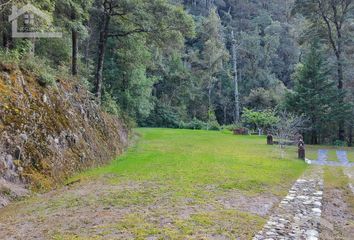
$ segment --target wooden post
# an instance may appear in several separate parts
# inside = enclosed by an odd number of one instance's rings
[[[302,138],[300,138],[298,145],[298,158],[304,160],[305,160],[305,146],[304,142]]]
[[[273,145],[274,144],[273,140],[273,136],[270,134],[268,134],[267,137],[267,145]]]

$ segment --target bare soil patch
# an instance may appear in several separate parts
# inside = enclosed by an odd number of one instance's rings
[[[13,204],[4,209],[0,210],[0,239],[152,239],[159,239],[163,238],[176,239],[186,238],[191,239],[248,239],[262,227],[273,206],[277,205],[279,201],[277,197],[267,194],[248,196],[239,191],[233,190],[221,190],[217,187],[199,186],[208,195],[204,198],[189,196],[177,196],[175,190],[166,185],[154,182],[121,182],[114,185],[108,178],[102,178],[93,182],[83,182],[18,203]]]
[[[354,199],[353,194],[350,190],[348,184],[348,179],[344,176],[341,168],[327,168],[327,177],[325,177],[325,184],[323,204],[323,209],[321,223],[321,234],[320,238],[325,240],[344,239],[353,239],[354,233]]]

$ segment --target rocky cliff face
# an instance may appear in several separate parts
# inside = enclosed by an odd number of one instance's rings
[[[0,64],[0,207],[12,199],[27,194],[25,189],[32,188],[40,190],[49,189],[76,171],[105,163],[121,153],[128,143],[128,130],[122,121],[101,111],[92,98],[91,94],[76,81],[70,80],[57,79],[53,86],[41,86],[33,74],[13,66]]]

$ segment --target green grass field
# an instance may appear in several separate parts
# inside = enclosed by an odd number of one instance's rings
[[[267,146],[265,137],[251,136],[235,136],[229,132],[159,129],[138,129],[137,133],[141,136],[137,145],[133,147],[123,156],[114,161],[110,165],[83,173],[76,177],[92,177],[107,174],[114,174],[119,175],[119,180],[150,181],[172,184],[176,190],[183,192],[195,190],[196,186],[212,184],[224,189],[238,189],[249,193],[270,192],[276,195],[281,195],[285,193],[281,186],[298,177],[306,167],[304,163],[296,159],[297,155],[295,151],[288,152],[283,160],[276,146]]]
[[[349,148],[351,149],[347,151],[347,157],[349,162],[354,162],[354,149],[353,148]]]
[[[23,230],[27,225],[29,235],[33,226],[38,226],[33,234],[44,234],[49,239],[213,239],[249,239],[262,228],[272,210],[287,193],[293,183],[308,166],[302,161],[297,159],[296,151],[290,150],[282,160],[278,147],[266,145],[266,138],[255,136],[235,136],[228,132],[158,129],[136,129],[139,137],[136,143],[125,154],[106,166],[90,170],[73,177],[69,181],[82,180],[68,189],[64,189],[44,197],[27,200],[26,204],[21,203],[7,209],[3,216],[11,226],[21,225]],[[21,217],[10,217],[18,214]],[[80,216],[74,218],[66,216]]]
[[[153,190],[148,189],[128,192],[120,195],[116,193],[102,199],[102,203],[110,205],[131,207],[131,205],[143,207],[152,204],[159,210],[148,215],[135,213],[127,216],[115,226],[123,229],[137,237],[143,239],[151,235],[156,235],[163,238],[178,239],[209,239],[212,233],[217,237],[225,236],[230,237],[238,236],[242,239],[248,239],[261,229],[268,216],[249,211],[252,207],[261,209],[264,205],[269,204],[270,199],[276,198],[274,205],[287,193],[292,184],[307,167],[304,162],[296,159],[296,151],[289,151],[282,160],[279,150],[276,146],[267,146],[265,137],[251,136],[235,136],[229,132],[224,132],[160,129],[137,129],[136,131],[140,136],[137,144],[126,153],[107,166],[89,171],[79,175],[70,180],[96,178],[101,176],[108,175],[110,184],[116,184],[125,185],[130,182],[153,184]],[[163,218],[169,216],[173,218],[171,226],[162,227],[151,221],[150,217],[155,214]],[[186,205],[188,209],[194,209],[188,219],[181,219],[177,213],[181,207],[185,210]],[[168,211],[155,203],[166,200],[170,207]],[[229,208],[225,203],[234,202],[235,208]],[[158,200],[159,196],[166,199]]]

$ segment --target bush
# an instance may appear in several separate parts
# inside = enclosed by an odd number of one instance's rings
[[[119,105],[118,105],[116,100],[113,98],[111,94],[105,91],[102,97],[102,101],[101,105],[103,110],[108,113],[117,116],[119,116],[121,112]]]
[[[5,49],[0,49],[0,62],[6,64],[18,64],[20,60],[21,56],[18,52],[19,51],[12,51],[14,50],[8,51],[3,50]]]
[[[184,124],[185,125],[181,127],[187,129],[191,129],[198,130],[207,129],[207,124],[205,122],[198,120],[200,119],[194,118],[191,122]]]
[[[50,85],[54,85],[55,81],[55,70],[51,68],[49,63],[45,60],[41,59],[37,57],[29,57],[31,56],[22,58],[20,65],[21,68],[30,72],[31,72],[36,75],[38,81],[40,85],[45,86]]]
[[[333,143],[334,146],[339,147],[345,147],[347,145],[345,141],[337,140],[336,139]]]
[[[220,124],[216,121],[209,121],[211,122],[207,123],[207,130],[219,131],[221,128]]]
[[[178,128],[180,125],[179,121],[180,117],[178,113],[177,109],[162,103],[157,103],[154,109],[147,118],[139,122],[139,125],[143,127],[157,127],[174,128]]]
[[[268,110],[260,111],[250,110],[244,107],[244,111],[242,116],[242,120],[244,124],[254,130],[258,130],[260,128],[264,130],[271,127],[275,125],[279,122],[279,118],[278,118],[273,110]]]
[[[211,130],[218,131],[221,129],[220,125],[216,122],[211,122],[207,123],[200,120],[196,118],[193,119],[193,120],[187,123],[186,123],[182,121],[179,124],[179,128],[181,129],[185,129],[202,130]]]

